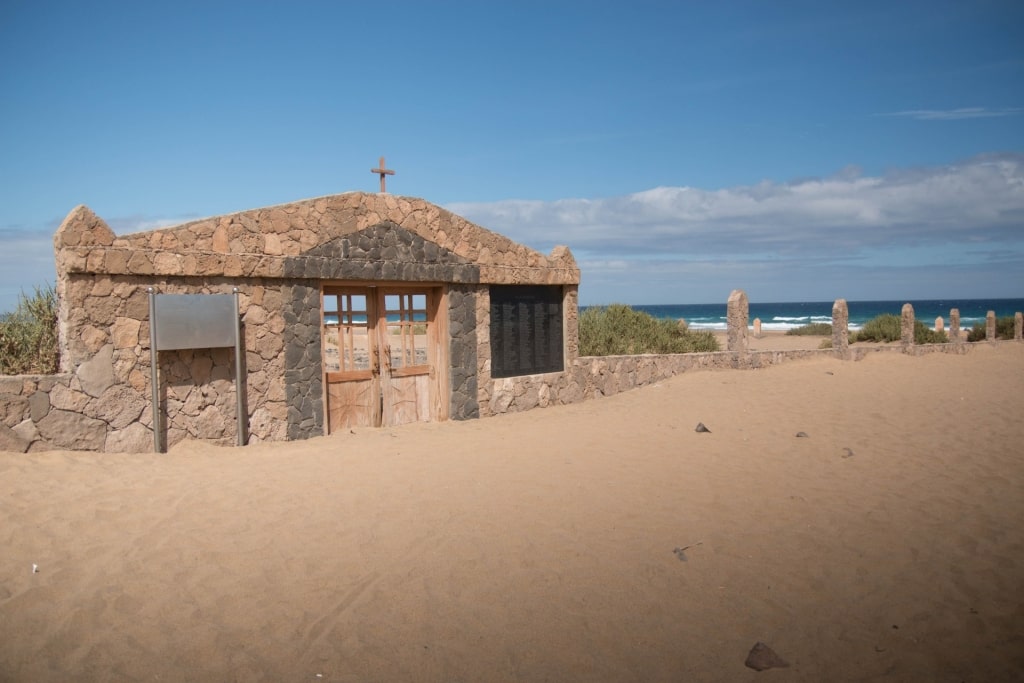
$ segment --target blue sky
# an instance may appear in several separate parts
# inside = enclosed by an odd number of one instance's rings
[[[382,154],[393,169],[388,191],[429,200],[546,253],[556,244],[569,244],[582,268],[581,303],[723,303],[732,289],[744,288],[752,301],[1024,296],[1024,2],[1003,2],[474,2],[63,2],[0,0],[0,311],[13,308],[18,292],[55,280],[51,235],[75,205],[87,204],[120,233],[344,191],[379,189],[371,169]]]

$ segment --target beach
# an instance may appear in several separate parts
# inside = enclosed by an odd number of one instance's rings
[[[822,342],[831,341],[831,336],[807,335],[789,335],[782,331],[764,331],[759,335],[755,335],[753,330],[748,329],[747,350],[752,352],[761,351],[793,351],[812,350],[822,348]],[[724,351],[728,350],[728,334],[724,331],[715,331],[713,334],[718,341],[720,350]],[[877,345],[873,342],[859,342],[855,345],[864,348]]]
[[[1024,428],[1020,398],[1024,372],[1024,343],[974,344],[966,355],[874,353],[857,362],[815,357],[758,370],[695,371],[616,396],[485,419],[356,430],[310,440],[235,448],[184,441],[166,454],[0,453],[0,681],[1007,681],[1024,679]],[[758,672],[744,665],[756,642],[768,644],[789,666]],[[774,343],[816,348],[820,338],[770,336]]]

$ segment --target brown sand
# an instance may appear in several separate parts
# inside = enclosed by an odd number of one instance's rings
[[[820,358],[749,371],[692,372],[654,386],[601,400],[484,420],[370,430],[287,444],[227,448],[185,443],[166,455],[0,454],[0,681],[873,681],[998,681],[1024,678],[1024,412],[1021,408],[1024,343],[976,347],[966,356],[876,354],[856,363]],[[762,640],[791,666],[759,673],[743,666],[749,650]],[[712,433],[693,431],[702,421]]]
[[[805,335],[789,335],[781,331],[763,331],[759,337],[755,337],[751,330],[748,337],[748,351],[788,351],[821,349],[823,341],[830,340],[831,336]],[[720,349],[723,351],[727,350],[728,339],[726,331],[716,331],[715,335],[719,342]],[[857,347],[864,347],[878,345],[873,343],[858,342]]]

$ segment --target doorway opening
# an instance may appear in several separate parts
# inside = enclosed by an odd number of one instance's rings
[[[342,428],[360,426],[380,427],[443,418],[439,365],[447,360],[439,337],[437,321],[442,288],[419,286],[367,286],[324,286],[321,295],[321,325],[327,433],[332,433]]]

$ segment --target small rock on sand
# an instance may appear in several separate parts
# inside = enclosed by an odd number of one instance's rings
[[[746,658],[745,665],[749,668],[759,671],[768,670],[766,669],[788,667],[790,664],[781,658],[767,645],[759,641],[753,647]]]

